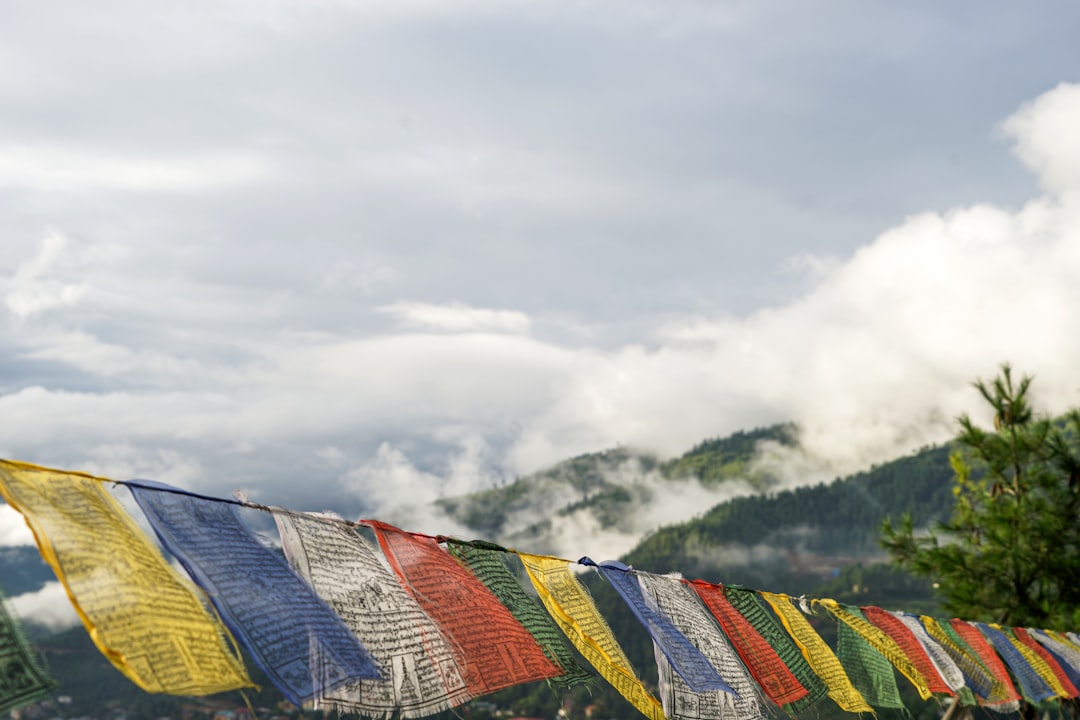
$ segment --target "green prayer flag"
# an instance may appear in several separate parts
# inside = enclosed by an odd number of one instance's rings
[[[564,687],[580,684],[593,684],[596,678],[576,662],[562,632],[537,602],[530,598],[512,574],[504,561],[505,551],[496,547],[478,547],[467,543],[448,542],[448,550],[484,584],[534,638],[547,657],[566,673],[552,678],[548,682]]]
[[[39,700],[50,693],[56,685],[43,671],[39,666],[16,618],[8,609],[5,596],[0,590],[0,713],[6,713],[11,710]]]
[[[864,638],[860,635],[847,623],[838,621],[837,655],[852,682],[871,706],[877,708],[904,709],[904,705],[900,698],[892,664]],[[853,607],[844,607],[849,612],[863,618],[861,611]]]
[[[754,628],[770,645],[795,677],[808,690],[808,695],[786,706],[785,709],[793,714],[797,714],[826,697],[828,693],[828,687],[809,665],[800,649],[775,616],[765,606],[754,591],[725,585],[724,592],[729,602]]]

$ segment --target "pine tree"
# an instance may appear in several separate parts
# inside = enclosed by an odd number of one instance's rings
[[[910,516],[903,517],[897,528],[888,519],[883,526],[882,543],[897,565],[933,580],[948,611],[960,617],[1017,626],[1068,629],[1080,627],[1080,411],[1074,410],[1058,421],[1037,414],[1028,399],[1032,378],[1026,375],[1016,384],[1010,367],[1003,364],[1001,374],[988,384],[980,379],[974,386],[994,411],[993,430],[980,428],[966,415],[959,418],[958,449],[949,457],[954,473],[955,503],[951,519],[927,533],[915,531]]]

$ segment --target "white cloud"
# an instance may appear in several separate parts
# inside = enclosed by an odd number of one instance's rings
[[[1016,141],[1015,151],[1018,157],[1037,174],[1043,187],[1053,194],[1060,194],[1070,191],[1080,191],[1080,134],[1076,129],[1080,119],[1080,85],[1063,83],[1023,107],[1003,124],[1004,131]]]
[[[31,545],[35,544],[33,534],[25,522],[23,516],[9,505],[3,504],[0,508],[0,547]]]
[[[62,585],[56,581],[50,581],[39,590],[13,597],[9,600],[17,616],[25,622],[42,625],[53,631],[57,631],[78,625],[80,621]]]
[[[43,238],[37,255],[19,266],[14,275],[6,284],[5,303],[12,314],[19,318],[24,318],[52,308],[76,304],[85,292],[85,286],[78,283],[68,283],[49,277],[56,266],[62,262],[68,243],[64,235],[51,229]]]
[[[256,156],[237,153],[218,153],[195,157],[177,155],[150,157],[93,151],[77,148],[37,147],[7,145],[0,147],[0,187],[56,192],[84,192],[90,190],[117,190],[147,192],[183,192],[253,183],[267,178],[271,174],[266,161]]]
[[[531,325],[529,317],[522,312],[470,307],[460,303],[442,305],[414,302],[399,302],[377,308],[379,312],[393,315],[404,328],[452,332],[504,332],[518,334],[527,334]]]

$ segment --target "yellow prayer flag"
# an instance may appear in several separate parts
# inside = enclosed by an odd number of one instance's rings
[[[918,669],[899,645],[883,631],[860,616],[847,610],[830,598],[817,601],[824,606],[839,620],[846,624],[886,658],[903,675],[914,685],[923,700],[930,699],[933,694],[925,677]]]
[[[799,647],[811,668],[827,686],[829,695],[840,708],[850,713],[875,712],[851,682],[836,655],[809,623],[805,616],[792,604],[787,596],[764,592],[760,593],[774,610],[786,629]]]
[[[43,558],[52,566],[96,646],[121,672],[147,692],[186,695],[201,695],[254,686],[235,652],[227,643],[227,630],[207,609],[191,584],[167,563],[155,546],[113,497],[101,488],[101,478],[39,467],[29,464],[0,460],[0,493],[11,506],[23,514],[34,535]]]
[[[628,659],[585,589],[569,569],[566,561],[552,558],[519,553],[520,558],[541,600],[556,623],[577,649],[620,694],[650,720],[665,720],[665,714],[659,701],[647,690],[634,673]]]

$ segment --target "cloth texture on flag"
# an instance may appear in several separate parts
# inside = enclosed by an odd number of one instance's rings
[[[211,599],[221,617],[253,659],[290,702],[298,706],[348,682],[379,677],[378,667],[349,628],[288,565],[283,555],[266,547],[248,530],[234,504],[197,497],[164,484],[148,481],[131,481],[126,484],[161,541]]]
[[[688,586],[696,593],[724,631],[751,674],[769,699],[794,713],[812,704],[811,695],[771,643],[776,637],[766,638],[729,600],[724,588],[700,580],[688,581]],[[789,642],[797,655],[799,651],[788,637]],[[821,687],[828,691],[822,682]]]
[[[930,636],[937,640],[956,662],[964,674],[965,681],[974,693],[979,704],[1000,714],[1007,714],[1019,710],[1019,697],[1011,697],[1015,692],[1011,684],[1005,686],[983,662],[979,655],[965,641],[956,631],[948,620],[939,621],[931,617],[921,615],[920,619]]]
[[[567,639],[536,599],[528,595],[506,565],[507,552],[503,549],[483,548],[461,543],[450,543],[447,550],[483,583],[511,613],[533,636],[547,657],[564,672],[549,681],[556,686],[567,687],[578,684],[591,684],[597,679],[578,663],[567,643]]]
[[[0,590],[0,713],[5,713],[44,698],[56,685],[41,668],[30,646],[14,613],[9,611],[5,595]]]
[[[1058,661],[1044,646],[1039,643],[1023,628],[1008,628],[1005,632],[1023,654],[1029,658],[1036,671],[1041,675],[1061,698],[1076,698],[1078,693],[1077,689],[1065,670]],[[1035,659],[1025,652],[1025,648],[1033,654]]]
[[[389,718],[397,711],[404,718],[424,717],[449,709],[473,698],[464,681],[464,672],[437,624],[423,610],[380,559],[377,549],[353,528],[321,517],[274,509],[273,513],[288,561],[353,632],[379,665],[385,680],[359,679],[324,693],[319,704],[339,711],[377,718]]]
[[[698,599],[696,594],[676,576],[660,576],[642,573],[637,576],[645,601],[658,612],[669,618],[678,629],[707,659],[737,694],[720,691],[694,692],[674,670],[663,651],[654,645],[654,652],[658,666],[661,701],[667,716],[672,720],[761,720],[764,716],[760,691],[715,621]]]
[[[113,497],[104,491],[100,478],[0,460],[0,492],[11,506],[22,513],[32,530],[43,558],[51,565],[95,645],[118,670],[147,692],[186,695],[204,695],[253,686],[223,627],[199,598],[194,587],[166,562],[159,550]]]
[[[1065,673],[1074,687],[1080,686],[1080,650],[1067,641],[1062,634],[1050,631],[1038,630],[1029,630],[1028,634],[1045,648],[1054,658]]]
[[[636,676],[628,659],[586,590],[569,569],[566,561],[548,557],[519,553],[519,557],[545,608],[573,645],[607,682],[649,720],[665,720],[664,711],[659,701],[650,693]]]
[[[790,635],[799,647],[811,668],[822,680],[828,688],[828,695],[842,709],[850,713],[873,712],[871,707],[851,682],[834,652],[815,630],[802,612],[792,604],[788,596],[762,592],[762,596],[773,609]]]
[[[1020,695],[1013,684],[1010,676],[1001,659],[986,639],[975,626],[963,620],[953,618],[947,623],[955,632],[971,649],[1004,689],[1007,702],[1011,703],[1020,701]],[[988,708],[992,706],[988,702]]]
[[[616,561],[609,561],[599,565],[587,558],[582,558],[578,563],[595,567],[599,572],[616,590],[675,670],[694,692],[717,690],[734,693],[732,689],[709,663],[702,653],[675,627],[671,620],[647,604],[637,579],[631,575],[627,566]]]
[[[746,589],[728,586],[724,588],[725,595],[731,604],[769,643],[792,672],[801,685],[807,689],[808,694],[805,700],[792,705],[788,709],[796,713],[804,707],[818,702],[827,696],[828,690],[827,686],[812,670],[799,649],[780,623],[766,608],[758,593]]]
[[[534,638],[481,582],[438,545],[433,538],[415,536],[381,522],[365,520],[364,525],[372,529],[385,556],[402,583],[460,653],[459,661],[464,667],[466,684],[471,692],[481,695],[514,685],[552,678],[563,672],[545,654]]]
[[[933,693],[954,695],[955,691],[945,682],[938,667],[930,657],[923,644],[903,622],[893,614],[878,607],[866,606],[861,608],[864,616],[867,620],[893,640],[926,681],[928,689]]]
[[[1021,693],[1027,702],[1036,705],[1052,697],[1056,697],[1057,693],[1034,668],[1026,657],[1005,634],[1000,628],[983,623],[974,623],[997,652],[1019,684]]]
[[[824,599],[819,601],[841,622],[847,625],[887,660],[906,678],[912,683],[924,701],[933,696],[927,680],[899,645],[888,635],[879,628],[867,621],[860,610],[853,606],[841,605],[832,599]]]
[[[948,687],[955,693],[958,701],[963,705],[974,706],[977,702],[975,696],[965,679],[964,674],[953,658],[937,640],[931,637],[924,626],[917,617],[907,613],[893,612],[892,614],[906,626],[921,644]]]
[[[899,696],[892,665],[872,644],[849,623],[832,613],[837,619],[837,654],[852,682],[872,707],[902,709],[904,706]]]

